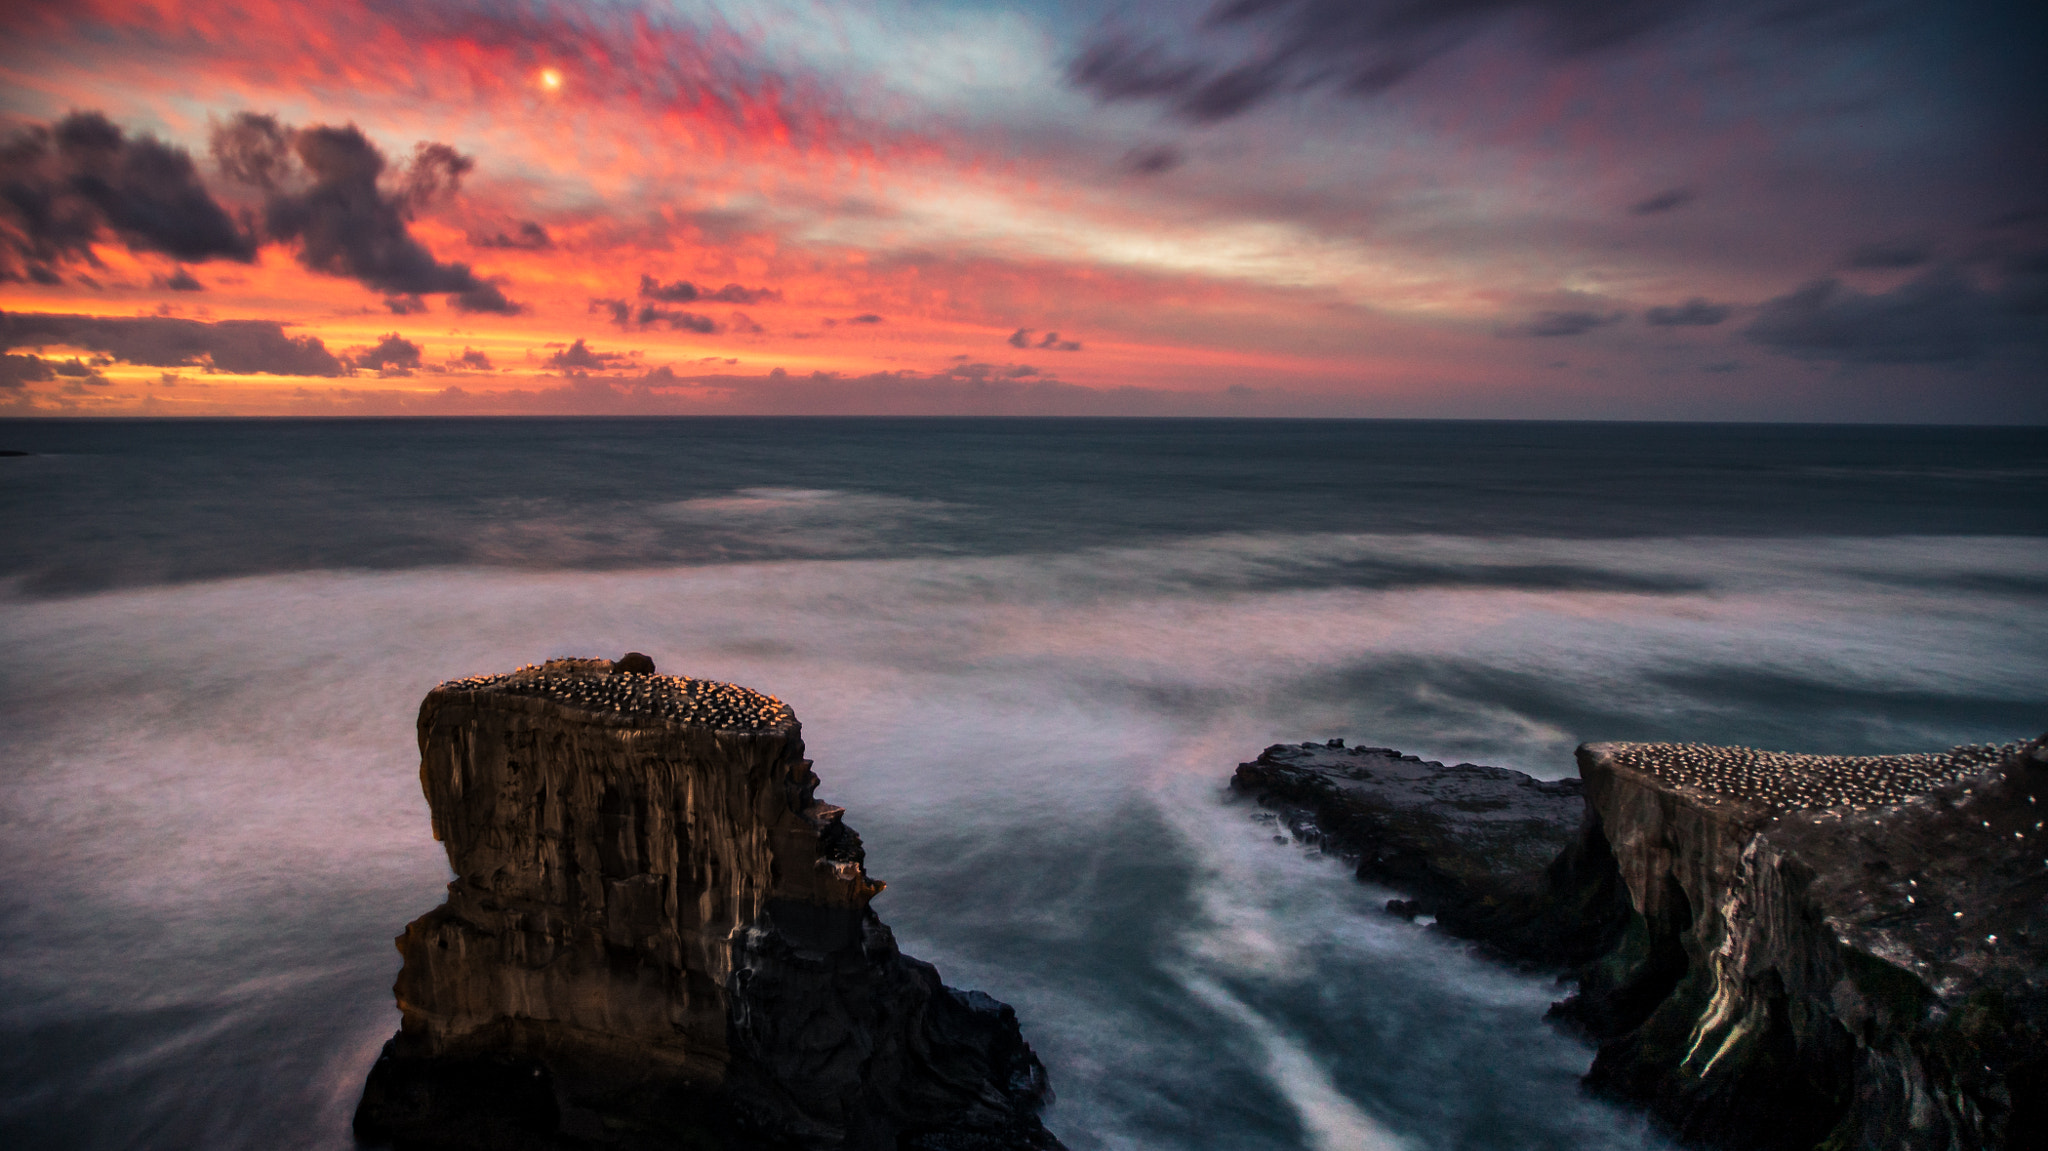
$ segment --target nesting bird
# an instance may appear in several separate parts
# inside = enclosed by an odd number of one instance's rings
[[[729,731],[756,732],[786,730],[795,723],[793,711],[780,700],[734,684],[649,672],[613,670],[599,673],[594,667],[609,662],[557,660],[540,665],[527,665],[512,673],[466,677],[442,683],[439,690],[500,692],[546,698],[587,710],[654,718]]]
[[[1963,780],[2019,751],[2020,744],[1958,746],[1946,752],[1872,756],[1833,756],[1678,743],[1617,743],[1609,754],[1615,763],[1674,784],[1783,809],[1885,806],[1901,803],[1948,783]]]

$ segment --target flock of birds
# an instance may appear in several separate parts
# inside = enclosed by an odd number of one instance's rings
[[[527,665],[512,673],[466,677],[442,683],[440,690],[495,691],[548,698],[588,710],[645,716],[728,731],[756,732],[786,729],[796,721],[792,710],[780,700],[734,684],[681,676],[616,671],[606,674],[568,674],[539,665]]]
[[[1946,752],[1871,756],[1833,756],[1756,750],[1751,748],[1669,743],[1618,744],[1610,754],[1615,763],[1688,788],[1786,809],[1879,806],[1901,803],[1950,782],[1959,782],[2019,752],[2020,743],[1957,746]]]

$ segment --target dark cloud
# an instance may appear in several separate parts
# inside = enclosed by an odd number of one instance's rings
[[[713,302],[751,304],[782,299],[782,291],[768,288],[750,289],[736,283],[729,283],[718,289],[700,288],[689,281],[679,280],[664,284],[651,276],[642,274],[637,294],[642,298],[668,303]]]
[[[1888,241],[1862,244],[1851,251],[1845,261],[1847,267],[1859,269],[1901,269],[1925,265],[1931,258],[1931,252],[1926,244],[1902,241]]]
[[[735,333],[746,334],[761,334],[766,330],[745,313],[735,311],[729,315],[729,321],[731,328]]]
[[[254,259],[257,239],[206,190],[188,153],[145,135],[130,137],[99,112],[75,112],[52,125],[34,125],[0,141],[0,281],[62,282],[56,268],[72,262],[95,263],[91,246],[111,236],[133,251],[157,253],[188,261],[226,258],[245,262]]]
[[[845,322],[849,324],[860,325],[875,325],[885,323],[885,318],[877,314],[871,313],[866,313],[848,318]]]
[[[423,314],[429,310],[423,298],[415,294],[386,296],[383,301],[384,306],[394,315],[408,315]]]
[[[1656,326],[1712,326],[1724,322],[1733,311],[1729,306],[1713,304],[1703,298],[1695,297],[1680,305],[1650,307],[1644,314],[1644,322]]]
[[[1676,188],[1663,191],[1632,204],[1629,208],[1629,213],[1637,215],[1649,215],[1666,213],[1685,206],[1696,198],[1696,194],[1693,190],[1684,188]]]
[[[1200,30],[1214,38],[1236,38],[1249,47],[1238,51],[1180,55],[1122,32],[1108,31],[1094,37],[1068,68],[1070,82],[1106,101],[1140,100],[1162,103],[1190,121],[1211,122],[1235,116],[1283,92],[1326,87],[1358,97],[1381,92],[1473,37],[1499,26],[1532,25],[1553,54],[1571,56],[1623,44],[1672,21],[1692,6],[1691,0],[1226,0],[1211,9]]]
[[[486,353],[466,347],[461,356],[450,362],[452,366],[476,370],[488,371],[493,369],[494,365]]]
[[[67,361],[46,361],[56,378],[68,380],[74,385],[105,385],[111,383],[95,366],[86,364],[76,356]]]
[[[1523,334],[1539,337],[1559,337],[1580,335],[1599,327],[1618,322],[1623,316],[1619,313],[1602,314],[1584,310],[1544,311],[1521,330]]]
[[[1124,158],[1123,165],[1130,171],[1143,175],[1156,175],[1165,173],[1181,166],[1185,158],[1179,149],[1169,146],[1155,146],[1131,150]]]
[[[373,348],[353,358],[353,365],[358,368],[374,370],[385,376],[409,376],[422,365],[422,347],[394,332],[387,335]]]
[[[1846,287],[1834,278],[1818,280],[1763,304],[1745,334],[1754,342],[1792,356],[1807,359],[1876,364],[1951,363],[1973,360],[1998,343],[2041,336],[2038,323],[2029,324],[2024,295],[2016,276],[2000,291],[1983,290],[1951,269],[1938,267],[1886,293],[1868,294]]]
[[[722,329],[713,317],[678,309],[667,308],[649,302],[636,308],[628,301],[617,298],[595,298],[590,301],[587,311],[608,313],[612,323],[622,328],[638,327],[643,329],[658,324],[664,324],[673,330],[693,331],[702,334],[715,334]]]
[[[533,220],[520,223],[512,233],[498,232],[492,235],[473,235],[468,238],[473,246],[490,249],[545,250],[553,247],[553,239],[543,226]]]
[[[1062,340],[1059,333],[1055,331],[1048,332],[1040,339],[1033,341],[1031,329],[1019,328],[1005,341],[1011,346],[1022,349],[1036,348],[1042,350],[1069,351],[1081,351],[1083,346],[1078,342]]]
[[[643,298],[672,303],[694,302],[700,295],[699,289],[691,282],[680,280],[664,284],[644,272],[640,279],[639,295]]]
[[[509,299],[504,293],[499,283],[492,281],[483,281],[464,291],[451,295],[450,300],[458,310],[469,313],[490,313],[504,315],[516,315],[525,312],[525,306]]]
[[[675,309],[667,309],[644,304],[635,315],[636,322],[642,327],[657,323],[664,323],[672,330],[692,331],[701,334],[714,334],[720,331],[718,323],[711,316]]]
[[[291,128],[270,117],[243,112],[213,133],[212,152],[223,174],[264,192],[264,230],[275,241],[298,244],[298,261],[310,270],[348,278],[395,297],[446,293],[458,311],[515,314],[523,309],[505,296],[499,285],[476,275],[467,264],[439,261],[409,230],[417,211],[452,194],[474,163],[444,144],[421,143],[410,162],[388,182],[386,157],[353,125]]]
[[[25,383],[52,380],[55,374],[49,362],[39,356],[7,353],[0,353],[0,390],[12,390],[21,388]]]
[[[169,277],[158,275],[153,277],[152,286],[164,288],[169,290],[189,292],[205,290],[205,286],[185,268],[179,265]]]
[[[948,379],[979,382],[994,380],[1021,380],[1047,376],[1045,372],[1027,364],[1014,364],[998,365],[982,362],[957,364],[932,375],[931,379]]]
[[[599,352],[588,347],[584,339],[579,338],[570,345],[557,351],[544,361],[547,366],[565,373],[579,371],[600,371],[624,365],[632,357],[625,353]]]
[[[226,372],[333,377],[343,374],[347,367],[314,336],[287,336],[281,324],[273,321],[231,320],[208,322],[163,316],[107,317],[41,313],[0,313],[0,351],[26,347],[68,346],[103,354],[118,362],[161,367],[200,366]]]

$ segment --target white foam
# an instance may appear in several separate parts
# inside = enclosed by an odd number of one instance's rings
[[[264,577],[5,604],[0,696],[0,907],[11,930],[5,1018],[18,1027],[71,1013],[232,1002],[238,1019],[305,1000],[304,988],[243,983],[269,973],[361,966],[330,1088],[344,1096],[391,1025],[389,936],[440,899],[447,871],[418,792],[413,722],[419,699],[437,681],[560,655],[649,651],[666,671],[737,681],[793,704],[830,800],[847,806],[889,888],[882,909],[917,952],[1028,1008],[1027,1025],[1056,1056],[1061,1119],[1109,1144],[1146,1145],[1157,1129],[1107,1088],[1179,1044],[1132,995],[1157,955],[1120,955],[1128,970],[1086,985],[1010,967],[975,940],[1008,932],[1078,946],[1140,815],[1171,829],[1159,850],[1187,869],[1187,900],[1135,912],[1200,920],[1163,946],[1206,990],[1182,991],[1256,1037],[1262,1071],[1297,1085],[1287,1097],[1319,1139],[1381,1134],[1385,1100],[1348,1101],[1323,1072],[1336,1061],[1386,1057],[1361,1040],[1314,1036],[1299,1021],[1208,997],[1225,987],[1280,986],[1310,958],[1335,970],[1398,970],[1442,1004],[1537,1018],[1550,988],[1501,976],[1383,915],[1335,863],[1274,842],[1216,800],[1233,764],[1272,742],[1341,735],[1439,758],[1477,758],[1556,777],[1571,772],[1570,744],[1609,735],[1462,678],[1473,671],[1539,683],[1563,699],[1656,725],[1712,712],[1674,673],[1738,666],[1884,692],[2027,699],[2048,676],[2048,603],[1911,584],[1930,575],[2048,575],[2043,541],[1482,541],[1429,537],[1231,537],[1065,555],[771,563],[606,573],[441,570]],[[1703,580],[1704,589],[1661,594],[1467,586],[1290,586],[1304,559],[1338,564],[1392,557],[1414,565],[1552,565]],[[945,906],[930,891],[949,870],[987,874],[999,897]],[[1566,1082],[1583,1054],[1560,1042],[1519,1056]],[[845,507],[822,492],[738,493],[778,507]],[[1976,734],[1929,723],[1899,737],[1936,748]],[[1011,843],[1027,834],[1050,848],[1026,858]],[[737,518],[759,510],[719,505],[696,512]]]
[[[1217,984],[1200,976],[1182,973],[1179,980],[1193,996],[1247,1030],[1263,1054],[1266,1074],[1274,1086],[1294,1109],[1315,1151],[1409,1151],[1410,1144],[1367,1114],[1339,1090],[1323,1067],[1300,1045],[1294,1042],[1270,1021]]]

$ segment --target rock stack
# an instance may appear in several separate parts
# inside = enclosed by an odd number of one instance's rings
[[[1684,1138],[1724,1146],[1932,1151],[2048,1145],[2048,739],[1903,756],[1831,757],[1676,744],[1589,744],[1577,753],[1592,818],[1588,831],[1610,848],[1634,913],[1625,941],[1583,972],[1579,998],[1561,1008],[1604,1042],[1587,1081],[1596,1090],[1645,1102]]]
[[[552,660],[507,674],[449,681],[428,694],[419,716],[422,785],[456,878],[445,903],[409,925],[397,942],[404,961],[395,989],[403,1024],[373,1068],[354,1122],[364,1142],[401,1148],[757,1148],[962,1151],[1059,1147],[1036,1116],[1050,1096],[1043,1071],[1009,1008],[982,994],[944,988],[932,966],[902,955],[868,902],[883,886],[865,875],[863,847],[836,807],[820,802],[794,714],[782,702],[733,685],[659,674],[636,652],[620,660]]]

